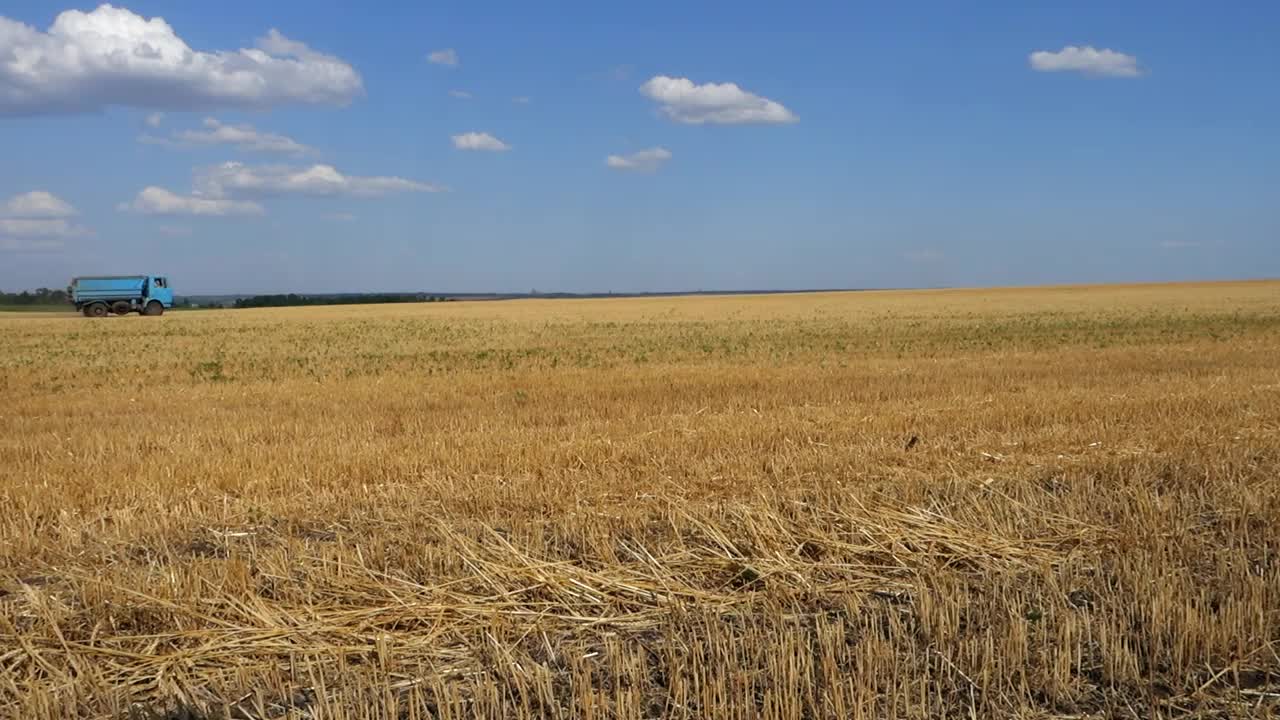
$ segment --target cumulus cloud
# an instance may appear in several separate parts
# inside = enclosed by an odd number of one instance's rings
[[[194,178],[194,191],[188,195],[181,195],[164,188],[152,186],[143,189],[133,201],[119,205],[119,210],[152,215],[191,215],[202,216],[261,215],[265,210],[258,200],[270,196],[297,195],[317,197],[353,197],[368,198],[406,192],[445,192],[445,187],[396,177],[344,175],[332,166],[321,164],[307,166],[269,165],[254,166],[236,162],[227,162],[215,166],[197,169]]]
[[[473,95],[469,92],[455,89],[449,91],[449,95],[455,98],[462,99],[472,99]]]
[[[190,48],[162,17],[146,19],[126,9],[104,4],[88,13],[73,9],[60,13],[46,32],[0,16],[0,114],[26,115],[96,111],[113,105],[163,110],[187,110],[207,108],[262,108],[290,104],[346,105],[364,91],[359,73],[343,60],[316,51],[272,29],[250,49],[201,51]]]
[[[171,138],[141,137],[143,142],[182,146],[205,145],[229,145],[244,151],[253,151],[300,155],[314,152],[311,148],[283,135],[260,131],[248,124],[230,125],[222,123],[215,118],[204,118],[202,130],[188,130],[174,133]]]
[[[64,218],[74,216],[78,213],[75,208],[65,201],[46,191],[32,191],[12,197],[0,207],[0,217],[21,218]]]
[[[229,216],[236,215],[261,215],[264,211],[261,205],[250,201],[240,201],[218,197],[209,197],[201,195],[180,195],[166,189],[154,186],[149,186],[140,191],[133,201],[119,205],[120,210],[149,215]]]
[[[78,214],[75,208],[65,201],[46,191],[32,191],[15,196],[0,205],[0,250],[11,251],[28,251],[55,250],[61,248],[65,239],[92,235],[93,231],[68,219]]]
[[[676,78],[659,75],[648,80],[639,88],[642,94],[660,104],[660,111],[673,121],[688,124],[784,124],[797,122],[798,118],[784,106],[772,100],[747,92],[734,83],[709,83],[698,85],[686,78]]]
[[[611,168],[622,170],[645,172],[654,172],[673,156],[669,151],[661,147],[655,147],[636,152],[628,155],[609,155],[606,159],[606,165]]]
[[[506,151],[512,149],[509,145],[489,133],[481,132],[469,132],[451,136],[454,147],[461,150],[484,151]]]
[[[279,165],[254,166],[236,162],[228,162],[196,171],[195,188],[201,196],[217,198],[230,197],[255,197],[292,194],[314,196],[376,197],[405,192],[439,192],[446,189],[440,186],[397,177],[344,175],[331,165],[317,164],[306,167]]]
[[[446,49],[436,50],[428,54],[427,59],[429,63],[451,67],[455,67],[459,65],[459,57],[457,52],[451,48]]]
[[[147,115],[144,122],[148,127],[157,128],[163,123],[164,117],[164,113],[158,112]]]
[[[1042,72],[1077,72],[1089,75],[1132,78],[1138,77],[1142,74],[1135,56],[1108,49],[1098,50],[1091,46],[1067,46],[1058,52],[1038,51],[1029,54],[1029,62],[1032,69]]]

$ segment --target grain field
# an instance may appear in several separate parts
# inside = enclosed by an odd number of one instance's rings
[[[1280,692],[1280,282],[1242,283],[714,297],[487,302],[188,312],[97,320],[52,314],[0,316],[0,718],[806,718],[1275,716]]]

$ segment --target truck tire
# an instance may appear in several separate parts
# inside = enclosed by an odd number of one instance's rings
[[[114,314],[123,316],[129,313],[132,309],[129,303],[122,301],[117,301],[111,305],[111,310]]]
[[[108,308],[105,303],[95,302],[86,307],[85,314],[90,317],[97,318],[105,317],[108,313]]]
[[[146,316],[159,316],[163,314],[164,309],[162,304],[158,301],[153,300],[148,302],[143,312]]]

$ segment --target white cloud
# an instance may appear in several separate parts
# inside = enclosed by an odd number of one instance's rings
[[[617,155],[609,155],[606,159],[606,165],[611,168],[622,170],[649,172],[655,171],[663,164],[673,156],[669,151],[661,147],[654,147],[623,156]]]
[[[31,191],[10,198],[0,209],[0,216],[16,218],[64,218],[74,216],[78,214],[75,208],[65,201],[46,191]]]
[[[164,117],[164,113],[158,112],[147,115],[144,122],[148,127],[157,128],[163,123]]]
[[[344,175],[331,165],[317,164],[306,167],[278,165],[251,166],[236,162],[229,162],[197,171],[194,185],[200,196],[213,198],[236,197],[257,197],[271,195],[293,194],[315,196],[377,197],[402,192],[441,192],[447,188],[398,177]]]
[[[68,220],[78,214],[74,207],[51,193],[44,191],[31,191],[13,197],[0,206],[0,250],[12,252],[30,252],[56,250],[62,248],[64,239],[93,235],[93,230]]]
[[[289,194],[318,197],[378,197],[401,192],[441,192],[448,188],[397,177],[368,177],[344,175],[329,165],[318,164],[307,167],[280,165],[252,166],[236,161],[196,170],[193,191],[190,195],[180,195],[161,187],[150,186],[141,190],[133,201],[119,205],[119,210],[152,215],[192,215],[201,216],[262,215],[265,209],[256,201],[262,197]]]
[[[162,17],[146,19],[126,9],[104,4],[89,13],[73,9],[60,13],[46,32],[0,16],[0,114],[41,114],[97,111],[112,105],[165,110],[185,110],[220,107],[263,108],[288,104],[347,104],[363,92],[362,79],[355,69],[343,60],[315,51],[272,30],[251,49],[202,51],[191,49]]]
[[[459,65],[459,57],[457,52],[453,48],[433,51],[427,55],[427,60],[431,63],[451,67],[455,67]]]
[[[124,203],[119,206],[120,210],[152,215],[230,216],[235,215],[261,215],[264,211],[258,203],[197,195],[179,195],[166,189],[154,186],[149,186],[138,193],[137,197],[130,203]]]
[[[687,124],[784,124],[797,122],[799,118],[781,104],[746,91],[733,83],[710,83],[698,85],[686,78],[676,78],[660,75],[652,78],[641,86],[640,93],[661,104],[661,112],[674,121]]]
[[[461,90],[450,90],[449,95],[455,98],[462,99],[472,99],[473,95],[469,92]]]
[[[512,102],[516,104],[525,105],[529,104],[532,102],[530,97],[526,96],[518,96],[512,98]]]
[[[233,125],[224,124],[214,118],[210,117],[203,120],[204,130],[188,130],[175,133],[171,140],[158,140],[147,135],[141,139],[145,142],[159,142],[163,144],[190,145],[231,145],[241,150],[290,154],[307,154],[315,151],[311,148],[283,135],[259,131],[249,124]]]
[[[1058,52],[1038,51],[1029,54],[1029,61],[1032,69],[1043,72],[1055,72],[1072,71],[1090,75],[1133,78],[1142,75],[1135,56],[1107,49],[1098,50],[1091,46],[1078,47],[1074,46],[1067,46]]]
[[[489,133],[479,132],[470,132],[452,136],[452,141],[456,149],[464,150],[485,151],[506,151],[512,149],[509,145]]]

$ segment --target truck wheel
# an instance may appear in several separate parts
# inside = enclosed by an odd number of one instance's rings
[[[111,305],[111,311],[117,315],[125,315],[129,313],[131,309],[131,307],[129,303],[121,301],[117,301]]]
[[[89,317],[98,318],[105,317],[108,313],[108,308],[106,304],[102,303],[93,303],[86,308],[85,312]]]
[[[144,310],[144,314],[148,316],[159,316],[163,314],[164,309],[162,304],[158,301],[153,300],[147,303]]]

